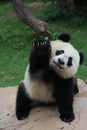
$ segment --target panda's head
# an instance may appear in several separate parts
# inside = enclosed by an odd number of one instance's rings
[[[80,64],[82,64],[83,60],[83,53],[80,53],[69,43],[70,37],[68,34],[61,34],[58,38],[58,40],[54,41],[51,42],[51,53],[50,64],[51,68],[53,68],[57,73],[60,77],[65,78],[70,78],[74,76],[75,75]]]

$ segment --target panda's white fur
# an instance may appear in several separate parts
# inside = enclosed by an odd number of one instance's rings
[[[54,100],[53,96],[52,98],[53,88],[51,82],[48,87],[46,84],[45,85],[43,81],[38,79],[36,80],[32,80],[30,76],[30,74],[28,70],[29,70],[29,65],[26,70],[25,74],[24,78],[25,77],[23,81],[22,82],[24,83],[26,90],[26,91],[30,98],[31,98],[37,101],[45,102],[46,103],[55,101]],[[39,76],[41,72],[42,75],[42,73],[41,71],[39,74]]]
[[[79,66],[80,59],[78,51],[69,43],[63,42],[61,40],[57,40],[55,41],[51,41],[51,57],[49,63],[50,67],[52,67],[56,72],[60,76],[63,78],[69,78],[73,77],[76,73]],[[32,79],[29,72],[29,65],[26,70],[23,82],[25,86],[27,94],[28,94],[31,99],[35,99],[34,100],[48,103],[49,102],[53,102],[54,100],[53,96],[52,95],[53,91],[53,87],[52,83],[49,83],[49,85],[46,85],[43,81],[38,78],[35,80]],[[63,65],[62,66],[63,69],[61,69],[57,66],[56,65],[53,61],[57,62],[58,57],[59,58],[62,58],[64,60],[65,64]],[[67,61],[69,57],[70,55],[73,59],[73,65],[69,67],[66,66],[68,65],[66,65],[68,61]],[[57,50],[64,50],[64,54],[58,55],[60,56],[55,56],[56,49]],[[39,78],[41,74],[45,72],[44,71],[40,71],[36,76],[39,76]]]
[[[55,40],[57,41],[52,41],[51,44],[52,53],[51,54],[50,65],[54,70],[55,68],[55,71],[63,78],[67,78],[65,79],[73,77],[76,73],[78,69],[80,61],[80,57],[78,51],[68,42],[63,42],[60,40]],[[60,66],[63,68],[61,70],[56,64],[55,65],[53,61],[57,62],[59,58],[63,60],[65,64]],[[64,53],[60,55],[56,56],[55,57],[55,53],[57,49],[60,50],[64,50]],[[69,56],[70,57],[72,57],[72,66],[68,67],[67,64]]]

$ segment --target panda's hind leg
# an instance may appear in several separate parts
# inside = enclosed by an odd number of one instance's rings
[[[16,115],[18,120],[22,120],[26,118],[29,114],[31,109],[32,109],[33,100],[30,99],[26,92],[25,88],[24,83],[20,83],[17,94],[16,101]]]

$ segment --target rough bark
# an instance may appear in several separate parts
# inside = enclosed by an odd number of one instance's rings
[[[36,17],[28,10],[27,9],[24,4],[23,0],[13,0],[13,6],[16,13],[21,20],[29,26],[40,36],[49,36],[50,34],[49,29],[48,31],[48,26],[46,22],[40,20]]]

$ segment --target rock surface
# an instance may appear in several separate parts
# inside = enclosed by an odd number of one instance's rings
[[[75,115],[76,119],[71,123],[66,123],[62,122],[59,118],[59,115],[57,110],[56,107],[44,107],[46,108],[39,107],[32,110],[29,117],[26,119],[22,121],[18,121],[16,118],[15,113],[15,103],[17,87],[0,88],[0,130],[45,130],[43,129],[48,130],[87,130],[87,124],[86,126],[87,120],[87,85],[82,80],[78,79],[78,83],[80,91],[75,97],[74,106]]]

